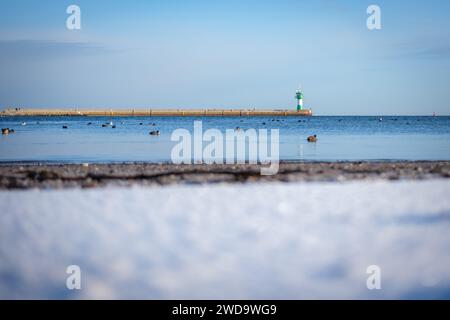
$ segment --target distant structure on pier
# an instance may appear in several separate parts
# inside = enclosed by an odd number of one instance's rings
[[[297,110],[298,112],[303,110],[303,98],[304,96],[302,92],[301,93],[301,89],[300,89],[296,91],[297,106]]]
[[[213,108],[209,109],[155,109],[151,108],[141,109],[110,109],[106,108],[94,109],[80,109],[76,108],[66,109],[42,109],[11,107],[4,110],[0,110],[0,117],[5,116],[103,116],[107,117],[118,116],[144,116],[177,117],[205,117],[209,116],[220,117],[232,117],[239,116],[243,117],[264,116],[268,117],[281,116],[312,116],[312,109],[304,109],[303,100],[303,94],[300,89],[296,91],[297,106],[297,110],[292,110],[292,108],[284,109],[217,109]]]

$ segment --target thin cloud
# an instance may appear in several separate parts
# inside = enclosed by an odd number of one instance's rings
[[[112,51],[110,48],[97,44],[85,42],[67,42],[44,40],[0,40],[0,59],[5,60],[22,58],[25,59],[48,58],[67,57],[83,55],[94,55],[103,54]]]
[[[393,54],[389,56],[392,58],[396,58],[431,59],[450,59],[450,43],[449,39],[440,39],[436,40],[430,39],[428,40],[418,39],[407,42],[399,43],[392,46],[392,50]]]

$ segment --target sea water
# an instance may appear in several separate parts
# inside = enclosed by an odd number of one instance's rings
[[[16,133],[0,136],[0,162],[33,161],[68,162],[72,163],[89,162],[171,162],[171,151],[178,142],[170,140],[174,130],[182,128],[193,132],[194,121],[202,121],[203,131],[212,128],[218,129],[225,135],[226,129],[269,129],[279,129],[279,150],[280,160],[299,161],[391,160],[450,160],[450,117],[406,116],[315,116],[311,117],[0,117],[0,127],[14,129]],[[306,142],[307,137],[316,134],[319,140],[315,143]],[[153,136],[148,133],[160,130],[160,136]],[[114,123],[115,127],[101,125],[110,122]]]

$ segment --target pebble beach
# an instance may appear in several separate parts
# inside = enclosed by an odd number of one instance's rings
[[[450,161],[402,161],[366,162],[358,161],[356,162],[280,162],[278,174],[269,176],[261,176],[259,165],[228,165],[222,164],[207,165],[203,164],[195,165],[179,165],[163,163],[159,164],[151,163],[91,164],[44,164],[40,163],[28,164],[22,163],[0,164],[0,189],[59,188],[81,187],[85,188],[102,187],[112,185],[124,186],[141,185],[201,184],[226,183],[275,182],[289,182],[327,181],[332,182],[355,180],[418,180],[442,178],[450,178]]]

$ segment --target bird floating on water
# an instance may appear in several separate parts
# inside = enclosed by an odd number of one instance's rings
[[[316,142],[317,140],[317,135],[312,135],[314,136],[309,136],[307,139],[308,142]]]

